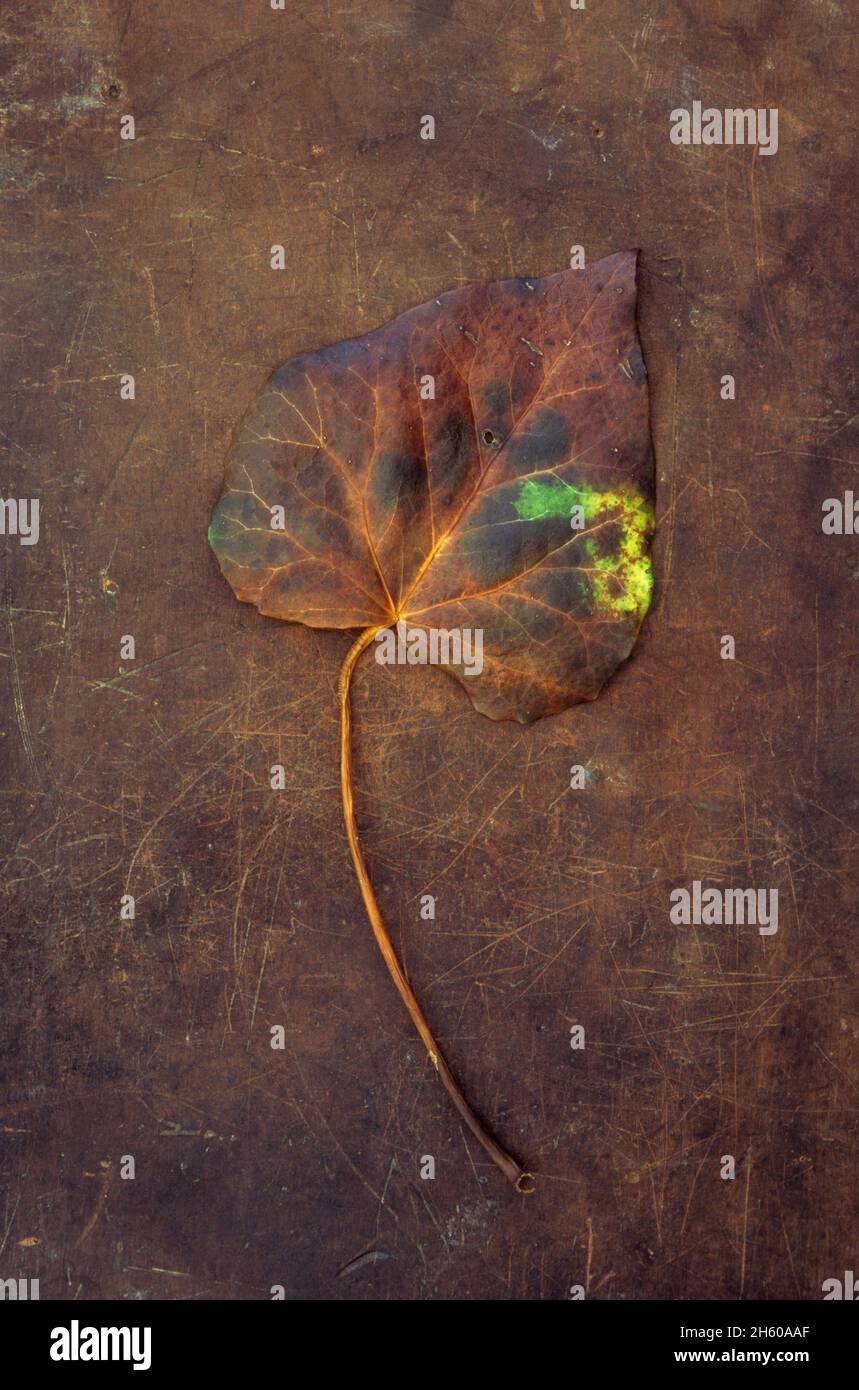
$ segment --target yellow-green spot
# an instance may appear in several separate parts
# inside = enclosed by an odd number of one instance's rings
[[[654,520],[651,504],[638,492],[601,491],[585,486],[576,486],[552,476],[544,480],[528,479],[522,483],[514,505],[521,521],[534,521],[549,518],[570,518],[574,507],[581,507],[586,528],[594,521],[616,520],[620,528],[616,551],[599,556],[596,540],[582,531],[584,549],[589,563],[582,568],[589,576],[596,613],[619,617],[633,614],[641,621],[649,605],[652,591],[652,569],[647,547]]]

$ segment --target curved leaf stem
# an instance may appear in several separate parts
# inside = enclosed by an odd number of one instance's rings
[[[352,767],[350,685],[353,672],[359,657],[372,641],[380,627],[371,627],[364,630],[348,652],[340,673],[339,692],[341,719],[341,780],[344,818],[352,858],[365,906],[375,938],[390,974],[444,1086],[462,1118],[487,1154],[520,1193],[533,1191],[528,1184],[533,1175],[522,1168],[517,1161],[502,1148],[483,1125],[470,1106],[440,1051],[424,1014],[401,967],[380,911],[368,873],[358,836],[354,810]]]

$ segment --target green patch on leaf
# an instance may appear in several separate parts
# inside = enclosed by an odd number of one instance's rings
[[[586,529],[593,522],[615,521],[618,525],[610,531],[614,543],[608,552],[600,554],[597,542],[586,530],[581,532],[585,552],[592,564],[587,567],[596,610],[610,616],[636,615],[641,620],[649,607],[653,588],[652,568],[647,548],[654,522],[652,505],[637,491],[621,492],[573,485],[551,475],[544,480],[529,479],[522,482],[514,506],[520,520],[529,521],[570,517],[574,508],[581,507]]]

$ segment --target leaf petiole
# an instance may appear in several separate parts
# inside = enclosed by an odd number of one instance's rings
[[[440,1050],[424,1014],[402,969],[380,911],[369,876],[358,836],[354,807],[352,768],[350,684],[354,669],[360,656],[373,640],[380,627],[371,627],[364,630],[349,650],[340,673],[339,696],[341,719],[341,782],[344,818],[352,858],[365,906],[375,938],[392,978],[446,1090],[462,1118],[487,1154],[519,1193],[530,1193],[534,1189],[528,1185],[533,1176],[502,1148],[484,1126],[467,1101]]]

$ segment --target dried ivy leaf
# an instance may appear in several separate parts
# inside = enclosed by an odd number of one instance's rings
[[[262,614],[327,628],[364,628],[406,618],[409,625],[484,630],[484,672],[470,678],[450,666],[481,713],[530,721],[594,696],[633,644],[649,598],[652,470],[644,367],[635,329],[635,254],[621,252],[583,271],[466,287],[414,308],[374,333],[293,359],[278,370],[242,425],[210,536],[223,570],[241,600],[257,604]],[[272,529],[272,507],[283,507],[285,530]],[[581,506],[585,528],[571,529],[571,512]]]
[[[524,1172],[483,1129],[450,1074],[393,952],[361,854],[352,810],[349,681],[357,658],[381,631],[404,620],[409,630],[482,630],[484,663],[478,675],[447,663],[478,710],[492,718],[529,722],[594,696],[632,648],[650,598],[653,470],[645,371],[635,323],[635,252],[621,252],[580,271],[467,286],[412,309],[373,333],[293,358],[275,372],[241,426],[209,534],[223,572],[239,598],[269,616],[332,629],[362,629],[343,666],[341,681],[343,797],[350,845],[371,923],[395,981],[456,1105],[489,1154],[522,1190]]]

